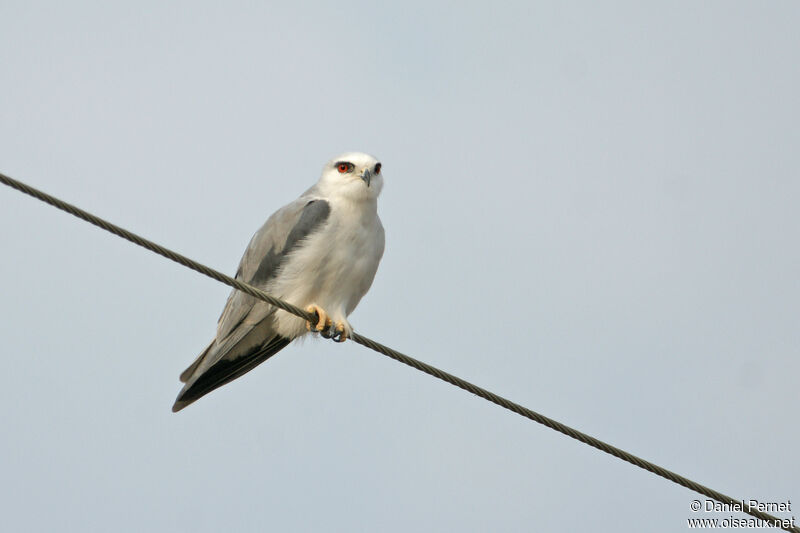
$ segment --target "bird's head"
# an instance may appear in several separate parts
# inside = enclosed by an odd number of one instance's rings
[[[381,170],[381,163],[374,157],[365,153],[349,152],[340,155],[330,160],[324,167],[318,185],[322,189],[328,194],[340,196],[353,200],[373,200],[377,198],[383,188],[383,178]]]

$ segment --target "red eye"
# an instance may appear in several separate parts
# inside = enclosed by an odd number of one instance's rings
[[[374,168],[374,172],[377,174],[379,174],[381,170],[382,165],[381,163],[377,163]]]
[[[345,173],[350,171],[353,169],[353,165],[350,163],[345,162],[341,162],[337,164],[337,169],[339,173]]]

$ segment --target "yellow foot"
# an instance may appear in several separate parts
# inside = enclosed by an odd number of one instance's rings
[[[326,312],[320,307],[314,304],[307,306],[306,311],[316,314],[318,316],[318,320],[314,330],[320,332],[328,330],[332,325],[332,321]],[[307,330],[312,331],[312,325],[310,321],[306,321]]]
[[[339,343],[344,342],[348,339],[348,331],[343,322],[337,322],[335,328],[335,332],[332,337],[334,341]]]

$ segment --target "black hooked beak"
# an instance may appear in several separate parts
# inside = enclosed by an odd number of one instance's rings
[[[363,171],[361,178],[366,183],[368,187],[370,186],[372,174],[370,170],[368,168]]]

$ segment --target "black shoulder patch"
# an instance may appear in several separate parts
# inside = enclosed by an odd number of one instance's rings
[[[262,284],[271,279],[287,256],[300,242],[322,226],[330,214],[330,205],[324,200],[312,200],[307,203],[294,227],[290,231],[282,250],[271,249],[263,259],[250,282],[256,284]]]
[[[330,213],[330,205],[324,200],[314,200],[307,203],[297,224],[294,226],[289,234],[283,250],[283,254],[288,254],[297,244],[301,240],[308,236],[326,221]]]

